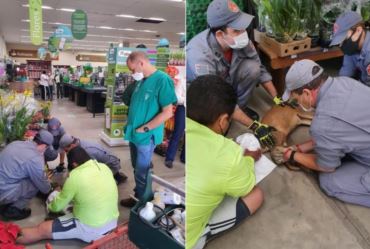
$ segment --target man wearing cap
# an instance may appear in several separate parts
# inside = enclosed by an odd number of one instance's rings
[[[98,143],[90,141],[82,140],[64,133],[60,140],[59,147],[67,153],[72,149],[78,146],[82,147],[88,153],[90,157],[96,160],[100,163],[104,163],[110,168],[117,183],[118,184],[125,182],[127,180],[127,176],[125,174],[118,172],[121,168],[120,159],[113,155],[101,145]]]
[[[359,80],[369,87],[370,85],[370,32],[366,30],[364,22],[359,14],[353,11],[348,11],[338,17],[334,26],[334,35],[330,46],[339,45],[344,54],[343,63],[342,67],[339,73],[340,76],[357,77],[359,76]]]
[[[59,148],[59,143],[61,138],[65,133],[65,129],[61,126],[61,122],[56,118],[51,118],[48,123],[47,129],[53,136],[54,137],[53,141],[52,146],[49,147],[45,153],[46,162],[47,161],[51,161],[56,159],[57,155],[58,151],[59,152],[60,158],[60,162],[59,167],[64,167],[65,154],[64,150]]]
[[[41,130],[35,137],[33,141],[15,141],[6,146],[4,150],[0,154],[0,204],[2,207],[2,211],[1,211],[3,218],[8,219],[18,220],[26,218],[31,214],[31,209],[27,208],[29,201],[40,191],[45,194],[49,192],[51,187],[45,172],[44,171],[44,161],[43,154],[47,147],[53,143],[53,137],[47,130]]]
[[[293,64],[286,76],[286,91],[283,98],[295,98],[303,110],[316,110],[310,129],[312,140],[305,143],[286,148],[278,147],[273,150],[272,157],[278,164],[288,161],[298,163],[309,169],[320,171],[319,179],[321,187],[326,194],[347,202],[370,207],[370,112],[367,103],[370,98],[370,88],[348,77],[330,77],[324,73],[322,68],[311,60],[301,60]]]
[[[263,144],[270,145],[273,143],[269,127],[258,122],[258,114],[247,106],[250,98],[255,87],[260,83],[265,88],[274,99],[275,104],[282,103],[273,84],[271,75],[267,72],[266,68],[262,65],[256,50],[253,44],[249,39],[246,30],[254,17],[242,12],[234,2],[230,0],[213,0],[208,7],[207,12],[207,21],[209,28],[194,37],[189,43],[187,47],[187,81],[191,83],[197,76],[210,74],[220,76],[232,85],[237,94],[238,100],[238,106],[234,115],[234,119],[250,127]]]

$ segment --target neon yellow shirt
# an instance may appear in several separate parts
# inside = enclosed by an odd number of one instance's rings
[[[186,210],[187,214],[186,227],[186,248],[192,248],[196,243],[202,234],[213,212],[227,195],[235,198],[244,196],[250,192],[255,185],[254,162],[254,158],[243,156],[243,151],[241,147],[233,141],[221,135],[217,134],[210,129],[192,120],[187,118],[186,123],[187,160],[186,165]]]
[[[70,174],[65,183],[62,190],[52,202],[49,206],[49,210],[53,212],[58,212],[65,208],[73,200],[73,215],[84,224],[94,227],[98,227],[118,218],[119,214],[118,207],[118,189],[111,170],[104,164],[99,163],[94,160],[90,160],[71,171]]]

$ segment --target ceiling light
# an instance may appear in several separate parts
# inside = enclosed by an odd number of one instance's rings
[[[155,17],[152,17],[148,18],[144,18],[147,19],[155,21],[163,21],[161,22],[166,21],[166,19]]]
[[[133,15],[129,15],[121,14],[120,15],[116,15],[116,17],[129,18],[136,19],[141,18]]]
[[[156,33],[158,31],[146,30],[138,30],[142,32],[152,33]]]
[[[106,29],[110,29],[108,30],[116,29],[108,26],[100,26],[95,28]]]
[[[185,33],[183,32],[180,32],[176,34],[180,35],[185,35]]]
[[[68,12],[73,12],[76,10],[74,9],[66,8],[62,8],[60,9],[56,9],[58,10]]]
[[[50,10],[55,9],[49,6],[42,5],[42,9]],[[23,4],[22,7],[29,7],[29,4]]]
[[[28,19],[23,19],[20,21],[25,22],[30,22],[30,20]]]
[[[177,2],[185,2],[182,0],[170,0],[168,1]]]

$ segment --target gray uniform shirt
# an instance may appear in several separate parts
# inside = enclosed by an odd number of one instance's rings
[[[248,71],[253,77],[257,77],[257,82],[246,82],[249,88],[242,90],[250,92],[255,87],[256,83],[264,83],[272,80],[271,76],[262,64],[255,48],[251,40],[245,48],[233,50],[232,59],[231,63],[227,62],[224,57],[224,54],[214,35],[208,29],[196,35],[188,44],[186,49],[187,55],[187,82],[192,82],[197,76],[209,74],[217,75],[225,79],[229,83],[233,85],[234,89],[238,89],[238,84],[244,79],[241,79],[239,71]],[[242,68],[239,66],[247,60],[249,61]]]
[[[368,86],[370,86],[370,33],[369,31],[366,33],[366,37],[363,46],[360,53],[358,54],[353,55],[349,56],[350,55],[344,55],[342,68],[340,70],[339,75],[342,76],[346,76],[351,77],[355,76],[357,72],[360,72],[360,78],[361,82],[362,82]]]
[[[339,77],[333,78],[329,77],[319,90],[317,106],[314,118],[310,129],[311,135],[315,143],[314,149],[317,154],[317,164],[323,168],[335,168],[341,165],[341,159],[345,156],[350,156],[355,160],[364,165],[370,166],[370,109],[368,104],[370,100],[370,88],[353,79],[346,77]]]
[[[0,196],[4,197],[3,194],[10,194],[14,191],[22,191],[18,189],[18,182],[25,179],[29,179],[41,192],[46,193],[50,191],[50,184],[44,170],[44,159],[42,154],[37,151],[37,147],[35,143],[31,141],[15,141],[6,146],[4,150],[0,154]]]
[[[101,163],[105,164],[114,171],[118,171],[120,167],[120,159],[113,155],[108,152],[103,146],[98,143],[90,141],[83,140],[79,140],[79,145],[84,149],[85,149],[88,154],[94,159]],[[115,173],[117,172],[112,172]]]

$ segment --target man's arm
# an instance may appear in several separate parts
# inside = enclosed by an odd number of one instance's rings
[[[274,98],[277,96],[277,91],[272,81],[268,81],[263,83],[262,84],[263,88]]]
[[[343,76],[352,77],[355,75],[356,71],[356,67],[353,61],[353,56],[345,55],[344,54],[343,60],[343,64],[339,72],[339,76]]]
[[[294,161],[295,161],[306,167],[306,168],[321,172],[332,172],[336,170],[333,167],[332,169],[328,168],[325,167],[325,168],[322,167],[316,163],[317,156],[315,154],[311,154],[305,153],[296,152],[294,155]],[[293,152],[288,153],[289,158],[291,156],[289,155]]]
[[[60,192],[50,204],[48,207],[48,209],[52,212],[59,212],[65,208],[72,200],[75,194],[76,187],[74,186],[73,179],[72,180],[69,176],[66,181],[61,192]]]
[[[233,120],[237,121],[244,125],[248,127],[253,123],[253,120],[244,113],[239,107],[240,106],[236,106],[235,110],[232,116]]]
[[[150,131],[151,130],[154,129],[165,122],[167,120],[173,116],[173,105],[171,104],[167,106],[163,108],[162,107],[162,112],[161,112],[152,119],[152,120],[138,128],[137,130],[136,128],[136,132],[142,133],[145,132],[144,129],[144,127],[148,127]]]
[[[51,186],[46,174],[44,170],[43,169],[43,165],[42,161],[38,162],[32,160],[27,162],[28,164],[27,166],[28,174],[33,184],[43,193],[47,193],[51,190]]]

